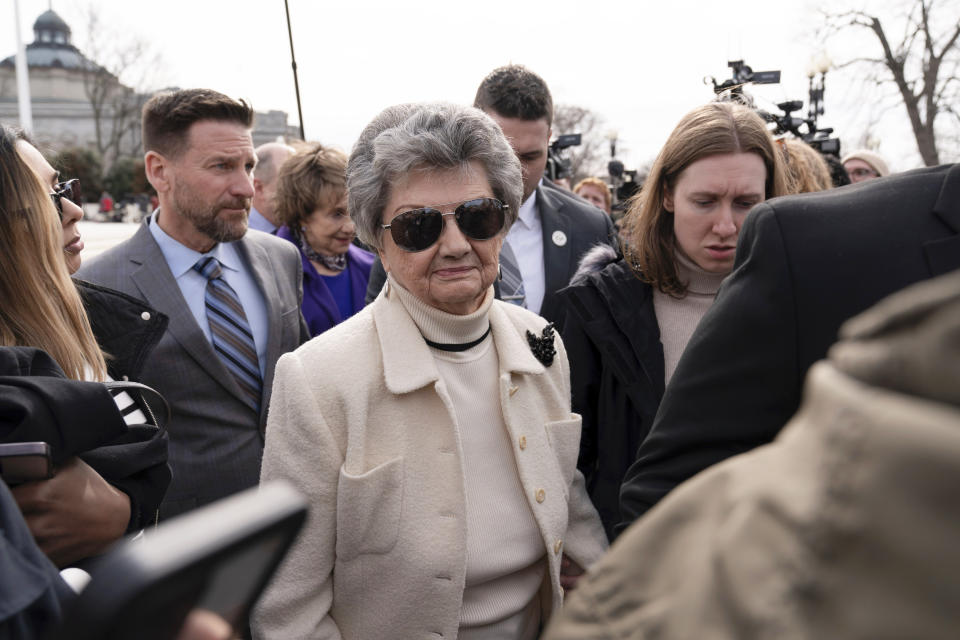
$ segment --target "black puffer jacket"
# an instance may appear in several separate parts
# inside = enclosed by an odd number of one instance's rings
[[[649,431],[664,391],[664,359],[659,328],[654,311],[652,287],[638,279],[624,260],[608,247],[597,247],[586,255],[570,285],[557,294],[562,309],[558,324],[570,362],[573,410],[584,417],[578,467],[584,474],[589,494],[600,515],[609,538],[613,539],[613,526],[619,522],[619,490],[626,471],[635,459],[637,449]]]

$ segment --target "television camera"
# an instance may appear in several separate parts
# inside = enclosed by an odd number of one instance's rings
[[[578,146],[582,143],[582,136],[579,132],[574,134],[566,134],[558,136],[549,146],[547,163],[545,169],[545,173],[546,177],[553,181],[564,178],[569,177],[571,173],[571,166],[569,158],[563,157],[562,152],[569,147]]]
[[[772,133],[776,135],[790,134],[801,139],[822,154],[840,155],[840,140],[831,136],[834,128],[818,128],[817,119],[823,112],[822,105],[823,87],[814,88],[811,81],[810,98],[811,107],[806,118],[798,117],[792,114],[801,110],[804,104],[802,100],[792,100],[776,104],[782,113],[771,113],[765,110],[756,109],[757,113],[767,122],[774,125]],[[742,60],[728,61],[728,67],[732,69],[732,78],[719,83],[712,77],[705,78],[705,82],[709,79],[716,95],[728,92],[735,99],[747,104],[753,102],[743,97],[743,87],[748,84],[779,84],[781,71],[755,71]]]

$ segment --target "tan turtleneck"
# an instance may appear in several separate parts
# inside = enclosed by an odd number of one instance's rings
[[[713,302],[721,283],[727,274],[718,274],[705,271],[681,252],[675,252],[679,280],[687,284],[688,289],[685,297],[677,299],[654,288],[654,307],[664,351],[665,383],[669,383],[679,360],[689,340],[700,321]]]
[[[499,388],[499,362],[492,336],[488,335],[481,343],[465,351],[453,352],[430,348],[440,377],[451,399],[462,452],[466,502],[467,541],[466,576],[458,637],[462,640],[489,640],[501,638],[534,639],[540,623],[539,590],[546,572],[545,548],[519,479],[511,443],[501,410]],[[391,275],[389,280],[390,296],[395,292],[424,337],[433,342],[443,344],[464,344],[480,338],[489,328],[488,313],[494,299],[492,286],[477,311],[468,315],[453,315],[427,305],[397,284]]]

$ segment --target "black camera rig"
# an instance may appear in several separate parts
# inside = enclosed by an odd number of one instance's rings
[[[574,134],[566,134],[558,136],[549,146],[547,163],[545,169],[545,176],[552,181],[569,177],[571,172],[570,160],[562,155],[563,150],[573,146],[579,146],[582,142],[582,136],[579,132]]]
[[[822,154],[840,155],[840,139],[831,136],[834,128],[819,128],[817,124],[818,115],[822,115],[823,86],[814,87],[812,77],[809,97],[811,105],[806,119],[792,115],[803,108],[803,100],[793,100],[779,103],[775,106],[783,112],[778,114],[756,108],[757,113],[767,122],[774,125],[772,133],[776,135],[790,134],[801,139]],[[742,60],[728,61],[733,77],[719,83],[713,77],[709,77],[715,94],[729,93],[733,99],[748,104],[752,103],[743,96],[743,86],[750,84],[779,84],[781,71],[765,71],[755,72]]]

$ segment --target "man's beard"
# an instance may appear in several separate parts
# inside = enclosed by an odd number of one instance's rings
[[[218,216],[221,209],[245,209],[248,215],[252,200],[243,198],[223,203],[207,204],[179,184],[173,190],[174,205],[182,217],[190,221],[197,230],[212,240],[218,243],[232,242],[241,239],[246,233],[248,226],[248,217],[244,217],[242,223],[223,219]]]

